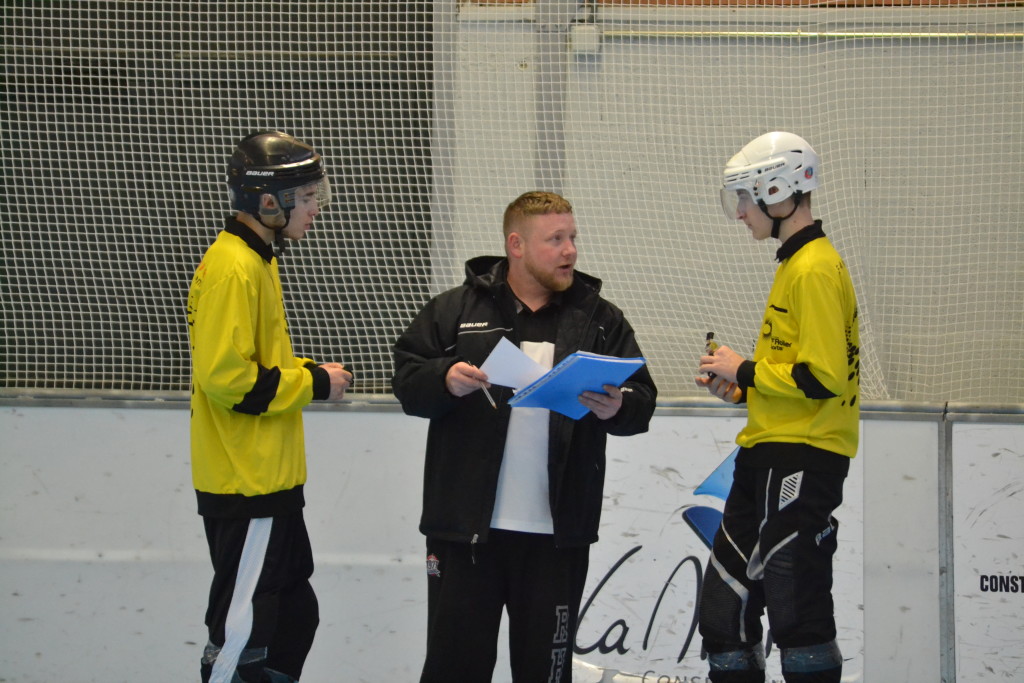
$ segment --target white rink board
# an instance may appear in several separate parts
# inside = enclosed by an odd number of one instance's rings
[[[84,683],[129,680],[170,683],[193,680],[204,640],[203,611],[210,575],[208,554],[189,479],[188,410],[184,407],[163,409],[100,407],[0,407],[0,633],[0,678],[21,683]],[[310,466],[306,515],[317,563],[313,582],[321,603],[321,625],[303,677],[311,681],[379,682],[417,679],[425,645],[426,589],[422,536],[417,531],[427,421],[385,411],[307,411],[306,427]],[[681,664],[675,663],[691,625],[697,563],[702,569],[709,553],[679,516],[685,505],[721,505],[715,498],[693,495],[693,490],[730,451],[742,418],[657,415],[648,434],[611,440],[601,541],[593,547],[586,601],[618,559],[640,546],[603,585],[585,615],[576,645],[589,651],[576,657],[577,683],[624,681],[648,681],[705,680],[696,633]],[[888,605],[896,593],[908,608],[873,615],[861,612],[862,492],[872,494],[873,543],[905,532],[890,520],[918,505],[922,519],[934,519],[932,502],[914,493],[908,476],[877,475],[880,464],[899,465],[913,448],[925,450],[914,462],[927,461],[934,450],[914,431],[867,421],[861,428],[873,451],[854,460],[840,519],[836,599],[848,680],[883,680],[860,671],[918,671],[917,658],[927,663],[937,660],[937,651],[897,646],[893,653],[863,652],[864,629],[883,642],[906,642],[906,635],[935,631],[927,596],[910,598],[923,578],[915,574],[909,584],[885,571],[893,558],[866,556],[875,595]],[[493,682],[508,683],[507,647],[502,643]],[[680,568],[652,621],[657,596],[679,562],[694,557]],[[862,485],[862,475],[873,472],[872,487]],[[601,653],[598,642],[623,648]],[[768,660],[777,680],[777,652]],[[881,452],[882,441],[900,458]],[[611,675],[596,666],[633,675]],[[935,426],[917,422],[927,432]]]
[[[956,681],[964,683],[975,681],[1022,681],[1024,677],[1024,519],[1024,434],[1019,425],[959,423],[953,427],[953,499]]]

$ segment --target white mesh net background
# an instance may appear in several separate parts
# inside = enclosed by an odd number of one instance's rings
[[[430,295],[460,282],[465,258],[502,252],[500,217],[507,202],[530,188],[560,191],[574,203],[580,234],[580,269],[604,279],[606,296],[625,310],[638,335],[664,399],[702,396],[691,381],[706,332],[744,352],[751,348],[775,265],[776,246],[752,242],[742,224],[723,218],[717,192],[722,166],[747,141],[768,130],[790,130],[808,139],[823,158],[823,186],[813,197],[815,212],[850,266],[860,301],[864,399],[1001,403],[1024,401],[1024,198],[1017,185],[1024,166],[1024,6],[1020,3],[784,4],[537,0],[533,2],[90,2],[4,3],[1,121],[5,244],[0,263],[3,308],[0,391],[22,393],[45,390],[157,393],[188,390],[190,364],[183,306],[191,274],[228,212],[223,170],[236,140],[257,129],[281,129],[315,146],[326,160],[335,198],[308,237],[281,260],[289,323],[297,353],[320,360],[342,360],[357,372],[356,392],[389,395],[392,342]]]

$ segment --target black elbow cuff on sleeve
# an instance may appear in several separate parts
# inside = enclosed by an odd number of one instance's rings
[[[331,386],[329,373],[324,369],[314,364],[307,364],[305,367],[311,374],[313,382],[313,400],[327,400],[330,396]]]
[[[737,372],[737,383],[743,390],[754,386],[755,376],[756,362],[751,360],[744,360],[741,364]]]
[[[792,376],[797,387],[802,390],[807,398],[814,399],[829,399],[838,396],[826,388],[813,374],[809,368],[805,363],[800,363],[793,366],[792,372]]]

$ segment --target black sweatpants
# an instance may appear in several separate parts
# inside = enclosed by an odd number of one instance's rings
[[[831,514],[842,502],[843,475],[781,467],[769,468],[746,467],[737,462],[720,529],[716,534],[700,597],[700,631],[712,665],[711,681],[763,681],[753,669],[764,666],[758,661],[762,636],[761,617],[766,609],[773,640],[782,652],[785,679],[791,680],[787,667],[834,668],[838,656],[832,594],[832,559],[837,547],[838,522]],[[794,671],[792,680],[801,680]]]
[[[427,539],[428,610],[427,654],[420,683],[486,683],[491,680],[497,656],[498,636],[503,609],[508,611],[510,664],[514,683],[570,683],[572,655],[579,609],[588,569],[589,546],[557,549],[551,535],[491,530],[486,543],[470,544]]]
[[[201,667],[201,676],[204,683],[235,672],[247,683],[262,681],[267,671],[282,673],[298,681],[319,621],[318,602],[309,581],[313,571],[312,552],[302,512],[290,515],[255,519],[226,519],[203,517],[214,571],[206,617],[209,639]]]

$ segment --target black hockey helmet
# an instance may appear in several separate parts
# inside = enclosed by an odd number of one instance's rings
[[[226,179],[229,189],[230,203],[233,210],[251,214],[270,228],[278,229],[286,225],[291,208],[295,206],[295,190],[315,183],[318,206],[322,208],[330,202],[330,188],[320,155],[310,146],[285,133],[277,131],[260,131],[248,135],[239,142],[228,163]],[[279,208],[271,212],[261,211],[260,198],[264,193],[276,197]]]

